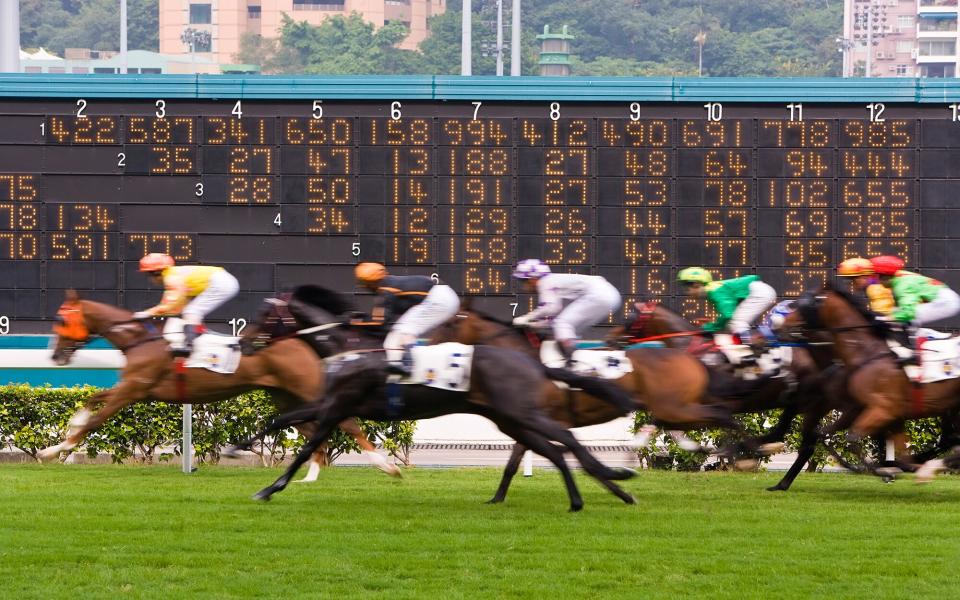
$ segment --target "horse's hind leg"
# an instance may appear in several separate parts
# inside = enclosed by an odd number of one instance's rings
[[[564,459],[562,451],[555,446],[547,439],[536,432],[511,423],[506,423],[503,419],[495,421],[499,428],[520,443],[549,460],[560,472],[567,490],[570,501],[570,512],[576,512],[583,509],[583,501],[569,468]]]
[[[512,451],[507,464],[504,469],[500,484],[494,496],[487,503],[500,503],[504,501],[512,480],[517,472],[526,448],[518,442],[514,444]]]
[[[317,424],[317,430],[298,453],[291,464],[279,478],[272,484],[256,493],[253,498],[259,500],[269,501],[272,495],[286,488],[297,471],[317,450],[328,438],[338,422],[338,418],[327,418]]]
[[[584,469],[592,476],[600,480],[622,480],[629,479],[635,476],[636,472],[631,469],[622,468],[618,469],[613,469],[604,465],[591,454],[573,435],[569,430],[540,414],[534,414],[521,421],[523,426],[536,432],[548,439],[553,440],[567,447],[577,458]]]
[[[806,413],[803,418],[801,442],[796,459],[782,479],[774,486],[767,488],[768,491],[787,491],[795,479],[814,453],[819,436],[817,430],[820,421],[826,412],[818,409],[818,411]]]
[[[402,473],[397,466],[388,462],[382,455],[378,453],[375,446],[371,443],[362,430],[357,419],[351,417],[343,421],[339,425],[340,429],[354,438],[362,450],[362,454],[367,458],[370,463],[382,471],[394,477],[401,477]],[[313,468],[313,464],[311,464],[311,471]]]
[[[42,450],[36,454],[41,461],[48,461],[57,458],[61,453],[70,451],[82,442],[89,433],[97,429],[107,420],[123,408],[140,400],[145,394],[139,385],[122,382],[115,387],[98,393],[81,409],[71,417],[67,433],[64,441],[60,443]],[[88,407],[102,402],[101,408],[92,412]]]

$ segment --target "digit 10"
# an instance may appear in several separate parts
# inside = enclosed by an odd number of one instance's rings
[[[952,112],[952,122],[956,122],[960,121],[960,115],[958,115],[958,109],[960,109],[960,104],[955,103],[948,106]]]
[[[722,104],[715,102],[711,102],[703,105],[707,112],[707,121],[720,121],[722,118]]]

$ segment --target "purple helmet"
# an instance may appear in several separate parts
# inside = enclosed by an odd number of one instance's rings
[[[539,278],[550,273],[551,271],[548,265],[537,259],[525,259],[518,263],[513,273],[514,278],[523,280]]]

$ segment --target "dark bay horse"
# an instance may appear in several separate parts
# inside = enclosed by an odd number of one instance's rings
[[[857,406],[847,411],[829,430],[838,431],[849,426],[848,439],[854,442],[893,430],[901,430],[906,419],[936,416],[952,418],[960,405],[960,378],[922,384],[911,382],[886,343],[886,326],[848,294],[828,286],[816,292],[807,292],[798,300],[797,310],[785,319],[784,331],[805,334],[821,332],[833,338],[836,356],[844,365],[844,383],[842,391],[855,401]],[[876,467],[864,459],[865,467],[876,473]]]
[[[125,355],[126,362],[117,385],[94,395],[86,405],[71,418],[65,441],[39,452],[41,459],[50,460],[74,448],[91,432],[124,407],[137,402],[154,401],[173,403],[202,403],[227,399],[251,390],[262,389],[268,390],[278,411],[286,411],[314,401],[321,395],[325,380],[324,364],[304,341],[292,338],[275,344],[254,356],[241,357],[237,370],[230,375],[192,367],[178,374],[166,342],[156,329],[132,318],[131,312],[121,308],[82,299],[71,289],[58,313],[60,324],[54,327],[57,338],[52,360],[61,365],[68,364],[74,353],[96,335],[104,337]],[[369,457],[380,457],[378,467],[395,476],[400,470],[384,461],[363,434],[355,420],[340,423],[344,431],[353,436]],[[308,436],[314,432],[313,424],[306,424],[300,431]]]
[[[421,385],[402,385],[404,401],[401,407],[390,406],[387,390],[387,366],[381,353],[371,353],[345,358],[331,364],[331,372],[335,369],[323,403],[280,416],[267,430],[281,429],[297,423],[315,420],[318,429],[284,474],[273,483],[256,494],[255,499],[266,500],[286,487],[296,471],[314,449],[324,442],[337,422],[351,416],[375,420],[399,420],[429,418],[452,413],[477,414],[490,419],[506,434],[550,460],[560,472],[568,493],[571,511],[579,511],[583,505],[583,501],[563,457],[563,447],[573,452],[585,470],[624,502],[632,504],[635,499],[612,482],[632,477],[635,473],[628,469],[610,469],[595,459],[569,431],[548,417],[539,406],[538,397],[553,386],[546,377],[555,378],[571,385],[583,385],[599,396],[608,393],[619,398],[606,401],[626,403],[630,399],[615,386],[591,386],[591,378],[576,375],[560,369],[548,369],[519,353],[488,346],[474,346],[469,390],[464,392],[443,390]],[[237,446],[244,448],[249,441]]]

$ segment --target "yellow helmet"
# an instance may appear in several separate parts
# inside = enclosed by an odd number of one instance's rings
[[[379,282],[388,274],[385,266],[379,263],[371,262],[359,263],[355,268],[355,276],[358,282],[366,284]]]
[[[870,260],[860,257],[853,257],[845,260],[838,265],[837,271],[837,275],[841,277],[856,277],[875,274],[874,267]]]
[[[709,271],[701,267],[689,267],[682,270],[678,273],[678,281],[682,283],[700,283],[705,285],[711,283],[713,280],[712,276]]]

